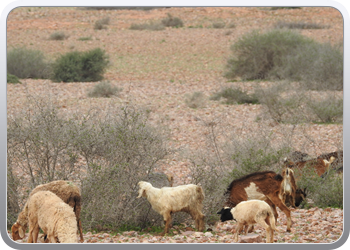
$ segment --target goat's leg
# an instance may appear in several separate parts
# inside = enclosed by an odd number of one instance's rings
[[[287,220],[287,232],[291,232],[291,227],[292,223],[291,216],[291,212],[289,208],[285,205],[283,203],[278,197],[279,196],[270,196],[269,199],[286,214]],[[275,216],[276,221],[277,220],[277,216],[275,215],[275,211],[273,211]],[[276,212],[277,214],[277,211]]]
[[[269,224],[268,217],[264,218],[262,217],[258,217],[257,219],[256,217],[256,222],[266,230],[266,243],[272,243],[271,238],[271,226]]]
[[[277,211],[276,206],[270,199],[266,199],[268,200],[265,200],[270,206],[271,207],[274,214],[276,224],[277,222],[278,215]]]
[[[40,229],[38,224],[37,224],[33,227],[32,234],[31,232],[33,241],[32,243],[37,243],[37,241],[39,233],[39,229]]]
[[[168,233],[169,233],[170,224],[172,219],[171,213],[168,213],[163,216],[164,218],[165,227],[164,231],[164,235]]]

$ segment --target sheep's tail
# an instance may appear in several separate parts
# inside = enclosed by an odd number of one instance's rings
[[[201,186],[197,186],[196,188],[197,196],[197,200],[201,202],[203,202],[203,201],[205,197],[203,190]]]

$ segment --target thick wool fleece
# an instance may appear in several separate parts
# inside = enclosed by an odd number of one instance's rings
[[[29,198],[34,194],[40,191],[50,191],[55,194],[60,198],[66,203],[73,208],[77,219],[77,225],[79,230],[80,236],[80,241],[83,242],[82,226],[80,222],[81,200],[81,196],[79,188],[72,183],[68,181],[62,180],[59,180],[40,185],[34,188],[30,194]],[[17,222],[13,225],[12,230],[12,236],[13,240],[17,240],[22,238],[19,234],[19,227],[25,231],[28,226],[28,221],[27,216],[28,218],[27,203],[18,217]]]
[[[56,195],[49,191],[38,191],[29,198],[28,203],[28,210],[29,232],[30,236],[34,242],[37,242],[38,232],[37,227],[40,227],[47,235],[47,237],[51,243],[57,242],[64,243],[77,243],[77,220],[72,208],[64,202]]]

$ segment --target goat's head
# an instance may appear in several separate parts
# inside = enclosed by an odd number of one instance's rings
[[[15,241],[21,239],[23,239],[25,235],[26,227],[23,226],[17,222],[15,223],[14,223],[11,229],[12,233],[12,239]]]
[[[298,207],[306,198],[307,193],[306,192],[306,188],[302,189],[298,188],[296,191],[295,200],[295,206]]]
[[[138,182],[139,189],[137,198],[144,197],[146,196],[146,191],[149,187],[153,186],[149,183],[144,181],[139,181],[141,182]]]
[[[223,222],[229,220],[234,220],[233,216],[231,212],[231,209],[233,209],[229,207],[225,207],[223,208],[218,212],[216,213],[221,215],[220,218],[221,222]]]

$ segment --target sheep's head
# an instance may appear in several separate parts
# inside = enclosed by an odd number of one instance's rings
[[[233,216],[231,212],[231,208],[229,207],[225,207],[220,211],[216,213],[221,215],[220,218],[221,222],[223,222],[229,220],[234,220]]]
[[[139,192],[138,190],[139,196],[138,194],[137,198],[144,197],[146,196],[146,193],[147,187],[151,186],[151,184],[147,182],[143,181],[140,181],[138,184],[139,188]]]
[[[12,239],[15,241],[21,239],[23,239],[25,235],[26,227],[23,226],[17,222],[14,224],[13,225],[11,229],[12,233]]]

